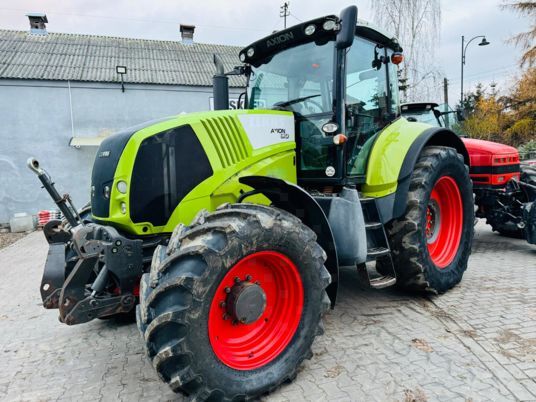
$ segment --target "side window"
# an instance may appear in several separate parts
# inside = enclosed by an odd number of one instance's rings
[[[390,94],[395,89],[388,85],[387,77],[388,73],[387,68],[392,66],[384,63],[387,54],[385,48],[362,38],[357,37],[347,55],[346,97],[348,142],[347,146],[348,174],[353,175],[364,174],[367,158],[377,133],[391,121],[391,111],[392,107],[389,103],[392,98]]]

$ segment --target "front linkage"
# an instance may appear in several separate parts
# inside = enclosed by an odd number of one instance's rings
[[[37,160],[32,158],[28,160],[28,167],[36,173],[43,185],[65,217],[65,221],[53,220],[47,223],[44,228],[44,233],[49,245],[49,250],[40,289],[44,307],[48,309],[59,309],[60,321],[70,325],[87,322],[95,318],[130,312],[135,307],[140,277],[143,272],[143,241],[129,239],[119,234],[115,228],[91,222],[85,222],[76,211],[68,195],[60,196],[46,171],[40,168]]]

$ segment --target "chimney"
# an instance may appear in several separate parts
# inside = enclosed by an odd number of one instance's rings
[[[25,15],[29,18],[30,26],[30,33],[38,35],[46,35],[47,33],[46,28],[46,24],[48,21],[46,14],[42,13],[29,13]]]
[[[180,24],[180,29],[182,41],[183,44],[193,44],[193,38],[195,29],[195,25],[190,25]]]

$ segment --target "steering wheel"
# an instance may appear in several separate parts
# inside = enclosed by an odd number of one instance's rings
[[[318,110],[317,112],[320,113],[324,111],[323,108],[323,106],[318,102],[310,99],[306,99],[303,103],[304,103],[304,107],[308,109],[311,113],[312,113],[316,112],[309,107],[306,105],[309,103],[313,106],[317,108]]]

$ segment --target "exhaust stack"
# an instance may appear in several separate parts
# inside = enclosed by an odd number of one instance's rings
[[[220,56],[214,54],[214,62],[216,69],[216,73],[213,77],[213,90],[214,106],[214,110],[227,110],[229,107],[229,81],[228,77],[225,73],[223,63]]]

